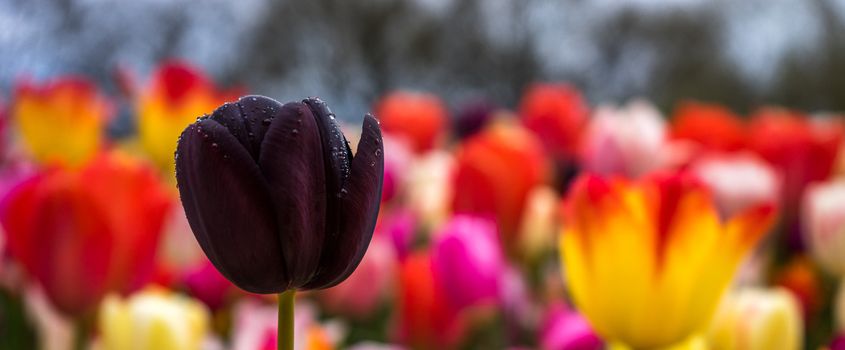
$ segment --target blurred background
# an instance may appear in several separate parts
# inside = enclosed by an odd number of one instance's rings
[[[182,131],[201,116],[245,94],[263,94],[283,102],[319,95],[337,115],[354,151],[362,115],[372,111],[382,124],[384,152],[372,152],[374,162],[384,159],[384,184],[374,237],[358,269],[343,284],[327,289],[296,294],[295,332],[297,350],[502,349],[589,350],[644,349],[845,350],[845,119],[845,0],[569,0],[316,0],[310,1],[0,0],[0,289],[0,349],[137,349],[270,350],[278,340],[275,296],[245,293],[219,272],[198,245],[180,201],[175,179],[174,152]],[[233,186],[220,191],[229,197],[248,196]],[[209,170],[189,161],[188,171]]]
[[[529,81],[571,81],[592,102],[622,101],[635,96],[649,98],[665,110],[684,97],[722,103],[743,112],[765,102],[810,110],[841,110],[845,105],[843,61],[845,48],[845,0],[760,0],[738,1],[672,0],[598,1],[508,0],[371,0],[351,2],[339,0],[295,1],[179,1],[39,0],[23,2],[8,0],[0,2],[0,43],[7,54],[0,57],[0,88],[8,89],[21,74],[43,77],[70,72],[93,76],[103,87],[114,89],[109,72],[120,64],[146,77],[163,58],[181,57],[197,64],[222,83],[247,85],[252,91],[285,100],[316,94],[331,102],[341,117],[356,118],[370,107],[374,99],[392,88],[406,88],[437,91],[450,105],[482,94],[504,105],[513,105]]]

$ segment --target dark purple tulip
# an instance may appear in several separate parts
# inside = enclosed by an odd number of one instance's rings
[[[493,118],[496,111],[496,106],[484,99],[478,99],[464,105],[460,110],[453,122],[453,127],[456,135],[462,140],[471,136],[482,130]]]
[[[291,289],[318,289],[334,286],[348,277],[361,261],[371,239],[379,209],[383,176],[383,151],[381,132],[377,120],[370,115],[364,117],[361,139],[354,157],[332,113],[320,99],[310,98],[298,103],[282,104],[264,96],[245,96],[235,103],[224,104],[208,116],[201,117],[183,132],[176,151],[176,164],[178,187],[189,223],[200,245],[216,268],[238,287],[253,293],[277,293]]]

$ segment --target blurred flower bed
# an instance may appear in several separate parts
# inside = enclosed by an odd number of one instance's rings
[[[299,294],[294,328],[297,349],[520,349],[754,349],[845,348],[845,288],[838,287],[845,268],[845,175],[842,158],[845,124],[839,115],[821,115],[764,105],[746,117],[721,106],[684,100],[666,117],[645,99],[618,105],[590,105],[572,85],[541,83],[528,86],[518,106],[503,106],[481,98],[450,109],[433,93],[397,90],[372,103],[385,135],[385,173],[380,216],[372,242],[358,269],[340,286]],[[125,69],[114,74],[120,95],[107,95],[83,76],[63,76],[44,81],[21,79],[2,107],[0,175],[0,349],[274,349],[277,342],[275,297],[244,293],[224,278],[205,257],[190,231],[175,188],[174,153],[180,132],[197,118],[249,91],[245,87],[223,88],[185,61],[163,62],[152,76],[141,80]],[[123,136],[109,130],[116,114],[131,113],[135,131]]]

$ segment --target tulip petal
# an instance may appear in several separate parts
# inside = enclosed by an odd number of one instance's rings
[[[320,272],[304,287],[308,289],[328,288],[345,280],[355,269],[363,257],[371,239],[378,215],[383,181],[384,168],[383,145],[380,127],[377,120],[371,115],[366,115],[363,122],[361,139],[356,153],[352,160],[348,182],[341,191],[339,232],[328,232],[320,264]]]
[[[268,129],[262,144],[259,165],[269,185],[269,193],[274,203],[274,213],[279,230],[276,234],[285,243],[281,245],[282,255],[289,274],[291,288],[298,288],[308,282],[317,271],[325,235],[326,215],[326,184],[322,144],[317,123],[310,109],[303,103],[288,103],[281,108]]]
[[[323,101],[317,98],[310,98],[303,101],[310,109],[314,115],[320,134],[323,146],[323,156],[326,168],[326,183],[329,201],[329,212],[333,213],[331,206],[336,202],[339,197],[338,195],[349,177],[350,169],[350,161],[353,157],[350,147],[336,120],[334,115]]]
[[[325,227],[325,236],[330,237],[336,237],[341,231],[341,218],[343,189],[349,176],[350,168],[350,161],[353,157],[351,150],[333,114],[322,100],[315,98],[310,98],[302,101],[312,112],[319,131],[322,146],[325,180],[326,215],[324,219]]]
[[[262,143],[266,133],[272,121],[277,115],[277,111],[281,110],[282,104],[270,98],[255,95],[257,96],[244,96],[234,103],[226,103],[213,112],[210,118],[216,121],[227,128],[232,135],[245,147],[256,162],[258,161]]]
[[[177,184],[189,223],[200,245],[210,260],[221,273],[243,290],[258,293],[275,293],[286,289],[287,273],[282,256],[279,252],[280,240],[276,230],[277,226],[272,211],[272,202],[268,194],[268,185],[262,176],[260,170],[247,151],[225,127],[212,119],[204,118],[188,127],[182,134],[177,149],[176,170]]]

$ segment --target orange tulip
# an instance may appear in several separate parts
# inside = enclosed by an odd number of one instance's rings
[[[92,83],[81,77],[67,76],[54,79],[38,85],[26,80],[19,82],[16,89],[12,114],[24,146],[38,162],[59,162],[67,164],[78,165],[88,160],[100,149],[103,142],[103,131],[111,113],[109,104]]]
[[[384,131],[406,140],[414,151],[418,153],[432,149],[438,140],[442,136],[447,119],[447,110],[439,98],[433,94],[403,91],[396,91],[382,98],[374,107],[375,115],[379,120]]]
[[[524,125],[530,130],[537,135],[548,151],[558,159],[569,160],[575,157],[580,140],[580,135],[589,114],[589,107],[578,91],[566,84],[534,84],[527,91],[520,102],[519,109],[519,114]]]
[[[657,348],[679,343],[706,328],[739,263],[769,228],[774,218],[774,206],[770,202],[753,207],[725,222],[721,221],[709,191],[695,179],[684,173],[653,175],[639,182],[629,182],[619,179],[608,179],[585,174],[575,182],[564,204],[565,227],[561,236],[561,254],[566,278],[576,306],[590,322],[600,336],[612,343],[622,343],[635,348]]]
[[[240,91],[224,92],[218,91],[211,81],[200,71],[188,63],[174,60],[165,62],[157,69],[147,87],[137,98],[135,106],[138,120],[138,132],[142,146],[153,161],[163,169],[172,170],[174,166],[174,157],[177,141],[182,131],[199,117],[210,113],[227,100],[235,100]]]
[[[775,285],[783,287],[793,293],[799,301],[802,312],[806,319],[812,319],[821,308],[824,303],[821,277],[817,269],[817,265],[807,257],[802,255],[796,255],[787,262],[780,270],[775,273],[774,280]]]
[[[12,256],[23,265],[26,272],[41,284],[52,303],[61,311],[70,315],[80,315],[90,312],[108,291],[128,292],[143,285],[152,274],[156,249],[165,214],[171,201],[170,192],[163,188],[151,170],[123,154],[111,153],[98,156],[78,170],[56,167],[48,169],[21,183],[8,194],[0,208],[0,219],[7,235],[8,249]]]
[[[531,133],[517,125],[497,124],[467,139],[458,152],[454,184],[453,208],[455,212],[495,218],[506,243],[514,243],[521,220],[530,192],[545,181],[548,171],[548,166],[540,143]]]
[[[746,131],[745,126],[740,117],[721,105],[688,101],[678,105],[672,117],[673,122],[671,134],[674,139],[691,141],[702,149],[712,151],[734,151],[744,148],[746,140]]]

